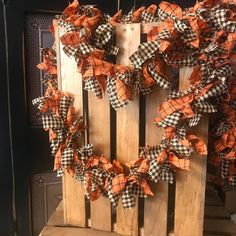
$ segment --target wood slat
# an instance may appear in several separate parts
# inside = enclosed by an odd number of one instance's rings
[[[153,197],[149,197],[145,199],[144,212],[144,236],[156,235],[161,236],[166,236],[167,230],[167,222],[168,200],[168,183],[156,183],[152,184],[152,189],[155,195]],[[151,146],[156,145],[160,143],[163,133],[163,128],[157,128],[154,124],[154,119],[156,116],[157,107],[159,106],[168,93],[159,87],[156,87],[153,92],[146,97],[146,143]]]
[[[174,235],[177,236],[188,235],[195,236],[199,236],[203,235],[204,204],[205,202],[205,192],[206,174],[207,156],[200,156],[194,153],[191,157],[190,168],[189,172],[178,173],[176,179],[176,190],[175,213],[175,220]],[[208,120],[206,116],[201,119],[194,133],[195,134],[204,140],[207,145],[208,129]],[[184,68],[180,70],[180,90],[186,89],[188,87],[189,83],[188,79],[192,72],[192,68]]]
[[[225,207],[228,211],[232,212],[236,212],[236,200],[235,202],[236,196],[236,190],[234,189],[235,190],[227,191],[225,193]]]
[[[205,206],[205,212],[204,210],[205,216],[205,218],[230,218],[230,215],[228,211],[226,210],[225,210],[224,206]]]
[[[83,185],[78,181],[74,179],[67,173],[63,177],[63,188],[64,220],[66,224],[74,225],[84,227],[86,226],[86,220],[85,201]],[[74,103],[75,111],[79,116],[83,115],[83,110],[82,77],[78,72],[77,65],[74,59],[70,58],[66,56],[62,49],[62,46],[59,42],[58,56],[60,60],[58,60],[58,69],[60,66],[60,73],[59,77],[62,91],[67,93],[74,97]],[[64,31],[60,30],[58,36],[62,35]]]
[[[122,235],[115,233],[111,232],[107,232],[103,231],[95,230],[87,228],[66,227],[60,227],[46,226],[43,230],[39,236],[122,236]]]
[[[57,67],[57,76],[58,84],[58,88],[60,91],[62,87],[61,82],[62,82],[61,77],[61,50],[60,37],[59,39],[60,35],[60,31],[62,31],[61,28],[60,30],[56,21],[55,30],[55,37],[56,51]]]
[[[228,233],[236,234],[236,224],[234,224],[234,222],[230,220],[226,220],[212,219],[205,219],[204,224],[204,230],[205,232]]]
[[[129,161],[138,157],[139,147],[139,96],[136,96],[133,101],[129,103],[127,107],[121,108],[117,111],[117,130],[116,128],[117,136],[117,159],[123,162]],[[129,56],[136,51],[140,42],[140,24],[128,24],[126,25],[122,24],[116,26],[116,34],[117,46],[120,48],[118,53],[116,63],[123,65],[130,65]],[[117,210],[117,232],[121,234],[134,236],[138,235],[138,208],[137,204],[133,209],[125,209],[124,210],[120,200]]]
[[[88,106],[89,104],[89,140],[94,146],[94,152],[100,155],[103,154],[108,160],[110,157],[110,109],[109,100],[106,94],[103,99],[97,100],[93,93],[89,93]],[[111,231],[112,227],[111,218],[111,206],[110,202],[106,197],[101,196],[98,200],[91,202],[91,227],[97,229],[107,231]]]
[[[210,206],[223,206],[224,204],[222,200],[219,196],[206,196],[205,199],[205,205]]]

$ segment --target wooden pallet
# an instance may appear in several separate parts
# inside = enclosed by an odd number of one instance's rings
[[[64,222],[70,225],[82,227],[86,227],[90,225],[92,229],[85,229],[86,235],[90,235],[91,230],[98,230],[102,230],[108,232],[116,232],[123,235],[129,235],[136,236],[140,234],[147,236],[153,235],[166,236],[169,231],[173,231],[172,235],[177,236],[187,235],[196,236],[201,236],[203,233],[204,203],[206,171],[206,157],[194,155],[191,160],[190,171],[187,173],[178,173],[177,177],[176,188],[170,191],[168,184],[164,183],[159,183],[154,186],[155,196],[145,199],[144,204],[137,199],[136,207],[130,210],[124,210],[120,203],[116,212],[112,211],[110,204],[107,199],[102,198],[97,201],[90,204],[90,213],[85,201],[83,189],[81,184],[67,175],[64,176],[63,187],[64,209]],[[162,136],[162,132],[154,126],[153,122],[158,104],[169,94],[157,87],[152,94],[146,96],[146,99],[137,96],[130,102],[126,108],[119,109],[116,113],[110,108],[107,96],[102,100],[96,100],[93,94],[89,94],[88,98],[85,99],[85,93],[82,88],[82,80],[80,75],[77,70],[76,64],[73,59],[69,59],[62,51],[58,38],[63,32],[59,30],[57,38],[57,47],[59,75],[59,83],[63,91],[68,92],[74,95],[76,109],[80,115],[84,114],[88,114],[89,126],[88,139],[94,144],[96,152],[104,155],[109,158],[112,154],[119,160],[123,162],[129,161],[138,157],[139,145],[147,143],[150,145],[154,145],[158,143]],[[145,35],[155,24],[125,24],[117,25],[115,32],[116,32],[117,45],[120,49],[117,59],[117,63],[124,65],[129,65],[129,57],[138,47]],[[188,84],[188,79],[191,73],[191,68],[182,68],[179,73],[180,75],[180,89],[184,89]],[[206,142],[207,138],[208,120],[204,118],[195,133]],[[174,228],[168,227],[168,219],[174,221]],[[116,153],[111,153],[111,147],[116,150]],[[175,197],[169,192],[176,192]],[[114,233],[106,234],[102,235],[115,235]],[[109,128],[116,127],[116,130]],[[71,228],[66,231],[73,231]],[[117,140],[114,144],[112,140]],[[145,133],[141,132],[145,129]],[[115,149],[112,145],[116,145]]]
[[[229,211],[226,208],[226,206],[220,197],[216,196],[208,196],[205,205],[205,209],[204,230],[204,236],[211,235],[232,236],[236,236],[236,224],[231,220],[231,216]]]

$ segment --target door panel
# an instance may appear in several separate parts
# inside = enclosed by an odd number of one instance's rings
[[[56,173],[41,173],[32,175],[31,182],[31,193],[32,215],[32,236],[38,236],[42,229],[49,219],[53,212],[61,201],[62,199],[62,191],[61,178],[56,177]]]

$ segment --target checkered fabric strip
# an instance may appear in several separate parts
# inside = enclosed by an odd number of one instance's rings
[[[184,33],[187,29],[191,28],[190,27],[186,25],[183,21],[176,19],[174,23],[174,26],[177,31],[181,33]]]
[[[215,134],[216,136],[220,136],[230,129],[230,122],[229,124],[228,120],[226,120],[224,121],[219,123],[216,128]]]
[[[107,179],[108,185],[107,190],[103,191],[102,190],[103,195],[109,199],[111,203],[113,208],[114,208],[115,210],[118,205],[119,197],[121,196],[113,194],[112,189],[112,177],[115,177],[111,175],[111,173],[110,173],[108,174],[107,175]]]
[[[170,65],[182,67],[192,67],[196,65],[197,65],[198,61],[197,57],[195,56],[185,56],[184,58],[184,56],[180,59],[176,59],[176,57],[169,53],[165,53],[164,55],[163,53],[163,56],[166,62]]]
[[[110,24],[102,24],[104,25],[99,25],[95,31],[94,35],[93,40],[96,46],[101,47],[102,47],[108,43],[112,38],[112,34],[113,28]]]
[[[156,41],[165,40],[172,40],[172,37],[168,30],[169,29],[163,29],[158,35]]]
[[[99,169],[93,169],[86,172],[89,173],[90,177],[90,178],[92,182],[96,187],[98,186],[102,186],[104,185],[104,181],[103,172],[101,168],[97,168]]]
[[[175,179],[173,173],[172,174],[171,170],[167,171],[163,171],[161,172],[160,181],[169,182],[167,183],[173,184]]]
[[[61,168],[57,170],[57,175],[55,176],[59,177],[62,177],[64,173],[64,172]]]
[[[204,49],[205,54],[209,60],[215,60],[219,57],[224,53],[227,53],[226,50],[221,47],[221,45],[216,45],[212,43],[211,45],[210,43],[208,47]]]
[[[44,85],[47,86],[48,86],[49,83],[51,87],[55,89],[59,88],[58,87],[58,84],[57,77],[56,77],[53,75],[46,73],[45,72],[44,78],[41,80]]]
[[[212,97],[215,97],[225,93],[228,91],[227,86],[224,84],[220,83],[211,88],[203,95],[199,98],[198,97],[198,101],[204,101]]]
[[[135,69],[136,68],[140,68],[143,63],[148,59],[152,57],[159,48],[159,42],[155,41],[153,41],[149,42],[140,44],[137,51],[129,57],[129,58],[131,62]]]
[[[189,127],[190,126],[191,127],[195,126],[199,123],[202,116],[200,113],[196,113],[193,117],[187,119]]]
[[[79,165],[77,164],[75,171],[75,179],[77,179],[77,180],[82,182],[86,181],[84,174],[85,174],[85,167],[81,165]]]
[[[135,10],[135,8],[133,7],[128,14],[123,16],[121,20],[121,23],[126,23],[124,24],[131,23],[132,23],[132,16]]]
[[[185,90],[183,91],[172,90],[169,95],[169,97],[168,95],[169,99],[174,99],[178,98],[183,97],[194,91],[194,87],[190,87]]]
[[[124,208],[127,209],[133,208],[135,205],[137,197],[140,196],[140,197],[144,195],[142,190],[140,186],[135,184],[129,183],[127,183],[127,185],[125,189],[122,193],[122,203]]]
[[[132,84],[134,94],[139,94],[141,91],[144,95],[148,93],[144,93],[147,92],[150,90],[150,92],[152,91],[151,88],[145,88],[143,85],[143,74],[141,70],[142,69],[135,69],[133,73],[133,78],[135,78],[133,82],[133,86]],[[132,76],[131,77],[132,79]]]
[[[142,87],[140,90],[140,91],[143,95],[147,95],[151,93],[153,91],[151,90],[153,89],[149,88]]]
[[[119,51],[119,48],[113,44],[116,44],[114,43],[114,39],[112,39],[109,43],[108,41],[108,45],[107,43],[103,48],[105,50],[106,54],[111,55],[117,55]]]
[[[218,156],[221,158],[225,158],[227,154],[227,152],[223,151],[219,153],[218,152]]]
[[[218,111],[218,110],[216,106],[211,104],[208,102],[193,102],[192,104],[193,110],[196,110],[198,112],[210,113],[214,113]]]
[[[54,49],[50,48],[44,48],[41,50],[41,54],[43,58],[49,58],[50,60],[50,64],[55,65],[56,65],[57,61],[56,60],[56,51]]]
[[[54,156],[55,156],[56,153],[60,146],[63,142],[65,138],[65,134],[64,134],[63,130],[56,130],[58,131],[53,131],[55,132],[57,137],[56,138],[56,139],[51,140],[50,145],[51,151],[51,155]]]
[[[201,75],[201,79],[200,86],[204,87],[204,86],[212,81],[209,79],[211,74],[212,74],[214,70],[213,69],[210,64],[211,63],[207,63],[203,62],[205,63],[200,63],[201,69],[200,67]]]
[[[103,13],[100,20],[99,25],[107,24],[109,21],[111,17],[109,14],[105,13]]]
[[[225,78],[229,77],[231,76],[233,72],[232,73],[232,69],[230,65],[225,65],[221,67],[216,69],[215,71],[214,69],[209,77],[209,81],[208,81],[209,83],[215,80],[216,79],[220,80],[222,82],[220,83],[225,83]]]
[[[187,26],[184,22],[180,20],[176,20],[174,23],[174,26],[176,30],[180,33],[181,33],[180,36],[183,40],[185,42],[190,42],[195,40],[196,38],[196,33],[193,32],[191,28],[192,27]]]
[[[176,90],[176,89],[172,90],[171,90],[168,97],[169,99],[173,99],[181,97],[181,92]]]
[[[227,178],[230,165],[231,160],[230,162],[230,160],[223,159],[221,163],[221,176],[224,180],[225,179]]]
[[[66,32],[72,32],[77,31],[77,27],[71,23],[66,21],[61,18],[61,19],[58,20],[58,25],[64,29],[65,29]]]
[[[232,177],[231,175],[231,179],[229,181],[230,186],[235,187],[236,185],[236,175],[235,173]]]
[[[119,70],[116,74],[117,79],[118,79],[122,80],[125,84],[132,85],[133,81],[133,73],[131,71],[127,71],[123,73],[120,73]]]
[[[118,205],[119,200],[119,196],[115,195],[112,194],[111,191],[108,191],[107,194],[107,196],[111,203],[113,208],[116,209]]]
[[[87,42],[84,42],[80,43],[78,47],[78,51],[83,55],[87,55],[91,54],[95,49],[96,51],[96,48],[88,43]]]
[[[64,46],[63,49],[64,52],[68,57],[73,58],[74,58],[75,54],[76,55],[78,48],[72,47],[74,46],[66,45],[68,46]]]
[[[140,157],[144,157],[149,160],[155,160],[158,156],[162,150],[162,149],[158,144],[157,146],[153,146],[143,147],[140,148]]]
[[[63,96],[60,100],[59,113],[60,117],[64,120],[66,119],[69,108],[73,103],[74,99],[71,97],[67,96]]]
[[[77,142],[78,142],[78,138],[81,137],[81,133],[78,132],[80,131],[75,131],[71,136],[67,137],[67,147],[72,147],[76,141]]]
[[[38,106],[36,107],[40,110],[44,105],[46,98],[44,97],[39,97],[37,98],[36,98],[32,100],[32,103],[34,106]]]
[[[122,194],[122,201],[123,207],[129,209],[129,208],[133,208],[135,205],[136,197],[137,196],[133,194],[132,191],[134,187],[132,186],[134,185],[128,184]]]
[[[157,183],[157,182],[161,181],[170,182],[168,183],[173,183],[174,181],[174,177],[172,171],[171,173],[170,164],[168,163],[158,164],[156,160],[154,160],[150,162],[150,167],[148,173],[148,178],[153,181]]]
[[[89,77],[83,82],[85,82],[84,89],[88,91],[94,91],[96,97],[98,98],[102,98],[103,94],[103,92],[101,87],[98,81],[95,77]]]
[[[142,18],[141,22],[144,23],[158,22],[159,20],[158,16],[153,14],[148,13],[145,9],[142,13]]]
[[[157,162],[156,160],[152,160],[150,163],[150,166],[148,172],[148,178],[153,181],[157,183],[158,182],[159,182],[161,174],[161,167]]]
[[[128,102],[127,100],[121,101],[119,101],[116,88],[116,78],[107,78],[107,91],[110,102],[113,108],[116,110],[121,107],[127,106]]]
[[[193,151],[193,148],[191,147],[187,147],[182,144],[176,136],[175,138],[171,139],[170,145],[171,143],[171,149],[172,149],[181,156],[188,157],[190,156]]]
[[[78,149],[78,153],[80,156],[81,160],[85,161],[83,160],[85,160],[92,155],[93,155],[93,145],[91,144],[87,144],[83,146]]]
[[[97,5],[80,5],[79,8],[79,14],[83,15],[84,14],[89,17],[93,17],[94,15],[93,8]]]
[[[165,119],[160,122],[157,123],[157,125],[162,127],[165,128],[168,126],[176,127],[178,124],[182,114],[180,111],[176,111],[178,112],[175,112],[166,117]]]
[[[236,22],[234,21],[229,20],[228,13],[228,9],[224,8],[226,9],[217,9],[213,12],[212,12],[211,16],[211,20],[214,22],[218,29],[224,29],[230,32],[236,32]]]
[[[170,87],[170,83],[164,78],[154,70],[154,66],[150,63],[148,65],[148,71],[149,73],[157,84],[162,88],[164,89],[168,89]]]
[[[182,139],[186,138],[186,127],[183,125],[178,125],[176,128],[176,134],[178,138],[178,139],[182,140]]]
[[[42,115],[43,128],[46,130],[48,129],[59,130],[63,128],[64,124],[63,125],[63,120],[60,118],[52,114],[50,115]]]
[[[169,17],[169,15],[163,11],[163,10],[159,8],[157,14],[158,12],[158,16],[162,21],[166,21],[164,20]]]
[[[65,149],[62,154],[61,159],[61,164],[62,168],[69,168],[71,165],[73,161],[74,157],[74,152],[73,148],[69,147]]]
[[[49,83],[52,88],[57,89],[58,89],[58,83],[57,78],[50,78],[52,79],[48,79],[47,82],[48,83]]]

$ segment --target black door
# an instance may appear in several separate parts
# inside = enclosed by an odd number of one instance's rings
[[[33,173],[50,170],[53,166],[49,155],[48,138],[46,134],[43,130],[32,122],[32,112],[29,103],[31,91],[27,91],[29,80],[34,78],[27,78],[27,57],[35,55],[27,55],[26,45],[24,45],[24,33],[27,27],[27,18],[31,14],[50,14],[62,11],[70,2],[66,0],[2,0],[0,4],[0,105],[0,169],[0,235],[4,236],[11,235],[15,235],[15,231],[20,236],[31,236],[30,201],[30,178]],[[88,1],[80,1],[81,4],[97,4],[107,12],[114,12],[116,7],[115,2],[109,1],[105,4],[103,0],[95,1]],[[37,22],[32,26],[37,28]]]

